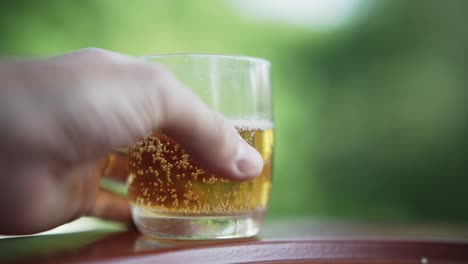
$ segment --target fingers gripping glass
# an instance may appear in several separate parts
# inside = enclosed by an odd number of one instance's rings
[[[106,169],[107,175],[116,174],[127,176],[127,195],[131,206],[134,222],[140,231],[151,236],[176,239],[208,239],[245,237],[257,235],[263,220],[270,194],[272,173],[273,141],[272,98],[269,72],[270,65],[268,61],[249,57],[217,55],[189,54],[146,56],[146,60],[162,65],[170,71],[206,103],[213,110],[221,113],[227,117],[243,138],[260,152],[264,160],[264,167],[260,176],[252,180],[240,182],[227,180],[220,176],[210,174],[200,167],[178,143],[166,135],[156,131],[150,136],[140,140],[128,149],[119,150],[109,155],[108,165]],[[108,180],[101,183],[106,188],[124,191],[112,182]]]

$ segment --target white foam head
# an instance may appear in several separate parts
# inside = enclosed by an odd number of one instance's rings
[[[264,130],[273,128],[273,122],[270,120],[262,119],[264,120],[251,120],[245,119],[247,120],[239,119],[233,119],[228,121],[237,129],[240,130]]]

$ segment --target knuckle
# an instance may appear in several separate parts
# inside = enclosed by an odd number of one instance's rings
[[[226,133],[227,127],[226,122],[223,117],[219,113],[215,112],[213,115],[213,128],[215,133],[220,135],[224,135]]]
[[[113,52],[104,49],[93,47],[87,47],[89,48],[84,48],[77,51],[77,53],[81,53],[83,55],[87,55],[95,57],[103,57],[108,56]]]
[[[155,81],[158,83],[162,82],[166,80],[170,77],[170,73],[163,67],[157,64],[144,61],[140,60],[136,60],[130,64],[132,69],[133,69],[136,74],[143,78],[143,80],[150,80],[154,82]]]
[[[159,74],[159,73],[156,68],[152,65],[143,61],[136,60],[128,64],[134,73],[145,79],[153,78],[154,76]]]
[[[215,136],[213,139],[214,140],[213,144],[219,146],[221,155],[225,157],[229,157],[233,155],[235,150],[233,146],[236,138],[232,138],[234,135],[231,130],[233,130],[229,124],[226,120],[222,115],[218,113],[214,113],[213,118],[213,132]]]
[[[103,62],[116,62],[123,61],[121,62],[127,61],[130,57],[111,51],[99,48],[84,48],[72,53],[75,55],[86,61]]]

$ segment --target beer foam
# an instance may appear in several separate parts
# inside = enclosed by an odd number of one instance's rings
[[[263,130],[270,129],[274,127],[273,122],[269,120],[257,120],[253,119],[249,120],[237,119],[232,119],[228,121],[237,129],[240,130]]]

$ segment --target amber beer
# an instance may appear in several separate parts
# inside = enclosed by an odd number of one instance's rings
[[[242,137],[260,152],[265,162],[261,175],[253,180],[245,181],[232,181],[224,178],[220,175],[214,175],[201,168],[179,144],[169,137],[160,133],[154,133],[150,136],[139,141],[129,150],[129,176],[127,180],[128,188],[128,196],[132,206],[138,208],[149,216],[223,216],[251,214],[257,212],[263,212],[266,208],[271,188],[273,144],[273,128],[271,122],[255,121],[233,121],[234,125]]]

